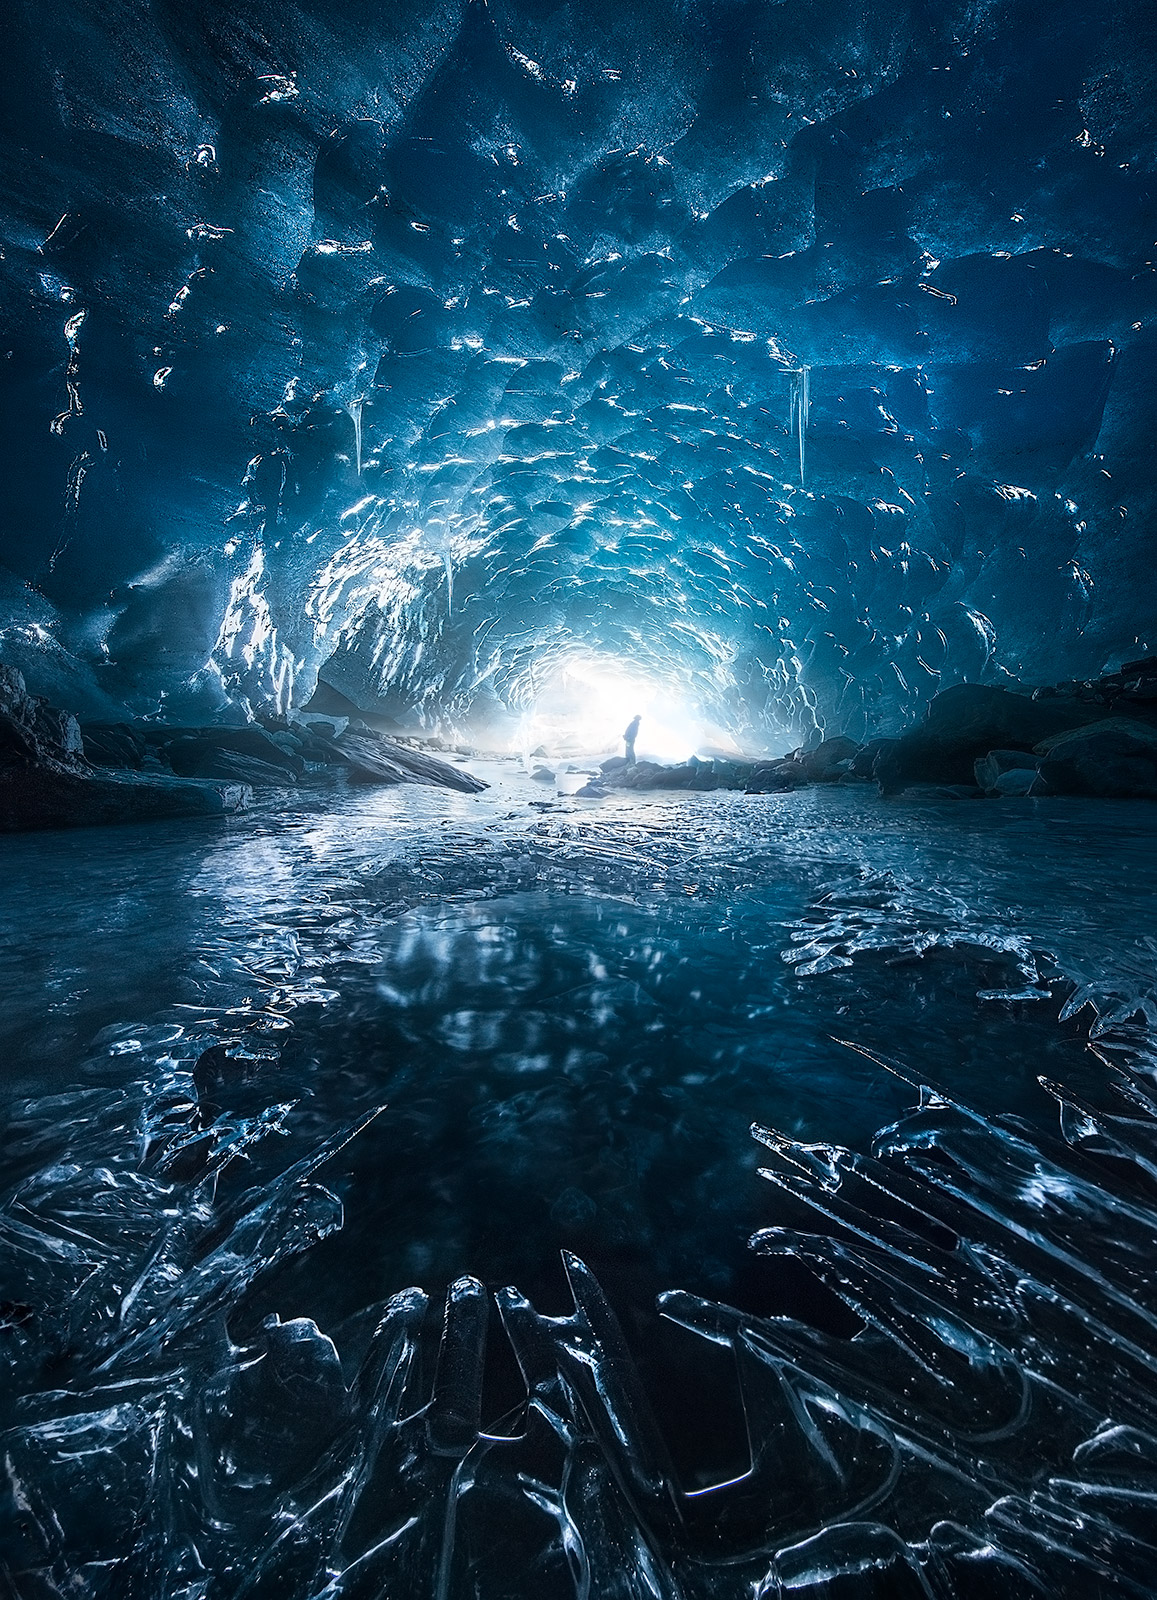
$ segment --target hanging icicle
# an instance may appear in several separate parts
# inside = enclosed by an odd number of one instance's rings
[[[346,404],[346,410],[354,426],[356,471],[359,478],[362,472],[362,409],[365,397],[358,396]]]
[[[802,363],[799,368],[790,370],[791,387],[790,402],[789,432],[798,438],[800,485],[802,490],[805,483],[805,436],[808,423],[810,403],[809,386],[810,368]]]

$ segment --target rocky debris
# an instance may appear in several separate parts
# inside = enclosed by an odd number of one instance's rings
[[[1030,781],[1037,776],[1038,758],[1019,750],[994,749],[974,762],[975,784],[987,794],[1009,793],[1009,789],[1000,782],[1006,774],[1017,771],[1030,773]]]
[[[93,765],[141,770],[150,750],[145,741],[128,723],[115,724],[86,724],[82,727],[83,751],[86,760]]]
[[[43,766],[30,766],[23,772],[0,767],[0,832],[105,825],[203,816],[216,817],[232,815],[246,809],[253,796],[248,786],[240,783],[176,778],[160,774],[105,771],[88,773],[58,772]]]
[[[638,761],[628,765],[623,758],[614,758],[602,765],[600,782],[607,786],[637,791],[679,789],[703,792],[718,789],[741,789],[745,787],[755,769],[755,763],[716,758],[700,759],[692,755],[687,762],[669,766],[649,761]]]
[[[635,790],[741,788],[752,794],[786,792],[815,783],[852,783],[875,780],[884,794],[907,792],[958,798],[1007,798],[1059,794],[1157,798],[1157,658],[1145,659],[1095,681],[1022,694],[985,685],[960,684],[934,697],[921,724],[896,738],[877,738],[861,745],[847,736],[830,737],[811,750],[797,750],[773,761],[692,760],[669,768],[645,761],[628,766],[620,756],[602,764],[602,785]],[[1130,715],[1105,716],[1106,709],[1126,707]]]
[[[1036,698],[987,685],[961,684],[943,691],[931,701],[923,723],[880,748],[871,771],[884,793],[894,793],[918,782],[954,785],[972,785],[975,762],[995,749],[1031,753],[1044,738],[1098,719],[1100,712],[1091,704],[1060,698]]]
[[[991,788],[985,791],[990,797],[1020,797],[1048,792],[1042,784],[1037,768],[1021,766],[1008,769],[999,774]]]
[[[793,757],[786,757],[775,761],[758,763],[754,765],[744,787],[747,793],[786,792],[806,785],[809,781],[801,763]]]
[[[849,770],[861,747],[855,740],[845,736],[824,739],[816,748],[798,754],[798,762],[808,782],[835,782]]]
[[[243,810],[252,794],[244,784],[233,782],[201,782],[135,770],[143,760],[133,740],[119,741],[128,771],[98,770],[86,756],[83,736],[76,717],[28,694],[21,674],[15,668],[0,666],[0,831],[8,832],[196,816],[222,816]]]
[[[1157,715],[1157,656],[1150,656],[1124,664],[1116,671],[1091,680],[1075,680],[1036,690],[1033,696],[1035,700],[1059,701],[1097,707],[1102,718],[1106,711],[1111,715],[1140,716],[1143,720]]]
[[[91,743],[93,758],[105,766],[152,769],[191,779],[223,780],[256,788],[292,787],[309,779],[311,770],[344,769],[354,781],[373,783],[421,783],[474,794],[487,786],[473,775],[426,752],[395,742],[362,722],[331,721],[312,716],[307,719],[269,718],[262,723],[241,727],[141,727],[98,725],[83,734]]]
[[[875,761],[883,750],[892,746],[896,741],[890,738],[877,737],[860,746],[848,765],[848,776],[853,779],[871,781],[874,776]]]
[[[383,783],[413,783],[450,788],[465,793],[477,793],[489,787],[485,782],[466,771],[411,747],[399,744],[365,725],[352,724],[333,742],[348,766],[350,777],[357,781]]]
[[[704,791],[719,789],[742,789],[750,793],[784,792],[813,783],[835,783],[848,775],[851,764],[861,747],[852,739],[842,736],[826,740],[810,752],[799,751],[775,760],[745,761],[719,756],[704,759],[693,756],[686,762],[670,766],[644,760],[629,765],[622,757],[614,757],[601,765],[601,782],[612,787],[632,790],[673,789]]]
[[[1131,718],[1113,717],[1046,739],[1038,746],[1040,780],[1052,793],[1074,795],[1157,798],[1157,725]]]
[[[224,778],[264,785],[286,786],[298,783],[305,773],[305,763],[299,749],[287,748],[280,739],[257,725],[239,728],[155,729],[147,735],[149,743],[168,763],[176,774],[187,777]]]

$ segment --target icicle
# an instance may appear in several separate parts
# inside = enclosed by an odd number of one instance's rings
[[[799,368],[791,371],[791,392],[789,430],[798,437],[800,480],[800,487],[804,488],[805,476],[805,436],[808,423],[810,404],[809,386],[810,368],[802,363]]]
[[[358,397],[348,403],[346,409],[354,425],[356,470],[359,477],[362,471],[362,415],[363,397]]]

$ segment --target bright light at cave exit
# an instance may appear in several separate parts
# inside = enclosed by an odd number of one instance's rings
[[[636,747],[637,758],[668,763],[686,760],[690,755],[708,750],[738,754],[732,738],[703,715],[677,686],[648,679],[618,661],[574,659],[560,666],[542,687],[532,707],[523,717],[519,740],[526,755],[540,748],[552,756],[577,757],[623,753],[622,733],[635,714],[641,718]]]

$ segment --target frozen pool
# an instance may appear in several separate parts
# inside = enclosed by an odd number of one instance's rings
[[[263,1319],[312,1318],[295,1382],[349,1385],[390,1298],[420,1283],[439,1312],[446,1287],[473,1275],[455,1340],[477,1349],[485,1290],[515,1284],[541,1312],[562,1316],[573,1306],[559,1251],[579,1257],[610,1298],[626,1341],[620,1354],[649,1394],[684,1493],[745,1473],[756,1442],[750,1410],[711,1364],[724,1336],[693,1347],[655,1314],[655,1296],[672,1289],[772,1327],[808,1326],[844,1345],[865,1311],[801,1246],[753,1252],[753,1231],[798,1224],[790,1184],[759,1179],[769,1151],[749,1136],[753,1121],[782,1135],[781,1152],[821,1142],[867,1150],[873,1131],[904,1116],[921,1082],[985,1116],[1020,1119],[985,1137],[989,1177],[1008,1161],[1007,1129],[1046,1148],[1057,1132],[1057,1103],[1037,1083],[1042,1075],[1074,1090],[1089,1114],[1114,1109],[1109,1062],[1128,1060],[1143,1085],[1153,1010],[1154,811],[1145,804],[886,802],[860,789],[551,800],[513,764],[494,764],[484,796],[412,789],[351,793],[336,807],[265,808],[221,827],[159,826],[6,839],[2,942],[9,1224],[10,1413],[17,1461],[63,1528],[46,1550],[42,1507],[13,1559],[31,1571],[113,1562],[60,1461],[61,1416],[92,1414],[86,1395],[164,1391],[177,1360],[187,1401],[240,1476],[219,1490],[213,1546],[234,1593],[238,1553],[300,1502],[304,1455],[286,1481],[252,1465],[253,1427],[227,1373],[275,1365]],[[150,1466],[133,1426],[121,1413],[85,1436],[97,1482],[111,1472],[139,1524],[133,1484],[170,1450],[154,1431]],[[483,1431],[535,1389],[494,1337],[479,1369]],[[1049,1207],[1071,1180],[1028,1164]],[[636,1494],[632,1515],[660,1554],[667,1546]],[[706,1594],[752,1578],[738,1554]],[[323,1335],[333,1335],[343,1368],[326,1368]],[[752,1542],[742,1528],[717,1536],[740,1552]],[[427,1549],[413,1570],[442,1571]]]

